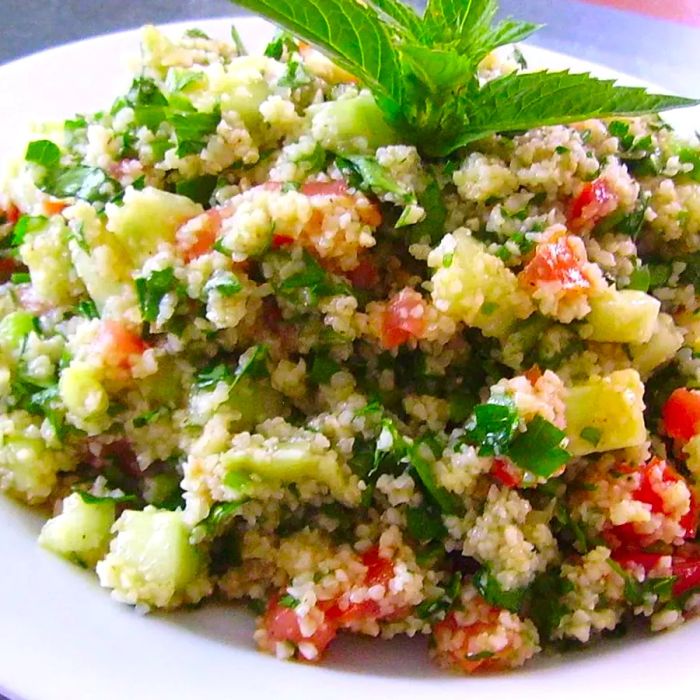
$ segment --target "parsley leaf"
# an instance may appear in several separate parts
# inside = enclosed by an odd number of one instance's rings
[[[505,454],[518,427],[519,419],[518,411],[512,398],[506,394],[502,395],[492,395],[487,403],[477,405],[474,409],[474,417],[467,426],[467,439],[480,447],[477,453],[481,456],[496,456]]]
[[[387,169],[378,163],[377,159],[371,156],[353,155],[344,155],[336,157],[337,166],[345,173],[349,172],[357,176],[357,188],[366,191],[371,191],[377,194],[389,193],[398,195],[407,201],[413,199],[411,194],[391,177]]]
[[[196,202],[201,204],[205,207],[209,206],[210,200],[217,183],[217,177],[214,175],[203,175],[191,179],[178,182],[175,187],[176,193],[187,197]]]
[[[508,456],[520,467],[526,469],[539,476],[547,478],[569,460],[571,454],[560,446],[565,437],[565,433],[538,414],[528,423],[526,431],[517,435],[508,449]]]
[[[47,168],[51,168],[57,165],[60,159],[60,149],[56,144],[48,140],[37,140],[29,143],[25,153],[25,161],[32,162],[38,164]]]
[[[224,272],[210,278],[204,286],[204,291],[208,293],[214,291],[218,292],[222,297],[229,297],[233,296],[241,291],[243,287],[235,274],[231,272]]]
[[[506,609],[512,612],[518,612],[522,604],[526,592],[526,588],[519,588],[508,590],[503,589],[499,582],[489,569],[488,567],[482,567],[474,576],[472,582],[476,589],[487,602],[497,607]]]
[[[158,316],[160,304],[166,294],[174,289],[176,285],[176,279],[174,273],[173,268],[166,268],[162,270],[154,271],[147,277],[136,278],[135,283],[138,301],[143,320],[147,322],[155,322]]]

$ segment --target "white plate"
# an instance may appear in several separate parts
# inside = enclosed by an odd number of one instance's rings
[[[507,676],[466,678],[448,675],[433,667],[427,659],[425,639],[382,641],[342,636],[333,645],[323,666],[283,663],[255,651],[252,640],[253,620],[247,612],[217,605],[166,616],[142,616],[130,608],[113,602],[92,576],[40,549],[35,542],[43,518],[0,496],[0,550],[4,567],[0,579],[0,691],[22,700],[120,700],[143,697],[152,700],[269,698],[343,700],[402,697],[419,700],[476,697],[480,699],[513,697],[537,698],[607,697],[634,689],[638,696],[681,691],[694,685],[700,637],[700,622],[693,622],[670,634],[635,639],[562,658],[547,658]],[[0,159],[20,149],[25,124],[105,108],[130,85],[126,59],[138,51],[138,32],[124,32],[53,49],[0,68],[0,90],[4,103],[0,118]],[[532,64],[592,71],[603,77],[622,77],[614,72],[541,49],[530,48],[525,52]],[[271,35],[270,26],[258,20],[244,19],[236,23],[250,50],[261,50]],[[173,32],[196,25],[213,35],[225,35],[232,21],[209,20],[172,25]],[[699,121],[697,112],[674,113],[673,123],[684,129]],[[624,77],[627,84],[640,82]]]

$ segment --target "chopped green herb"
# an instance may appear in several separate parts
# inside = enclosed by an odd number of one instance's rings
[[[95,303],[92,299],[87,299],[82,301],[77,304],[77,311],[83,316],[89,319],[93,319],[100,318],[100,315]]]
[[[476,589],[487,602],[497,607],[506,609],[512,612],[518,612],[522,604],[526,592],[526,588],[518,588],[510,590],[505,590],[498,581],[491,571],[486,567],[482,567],[474,576],[472,582]]]
[[[526,469],[539,476],[547,478],[567,462],[571,455],[560,446],[566,436],[564,432],[542,417],[538,415],[527,425],[526,431],[517,435],[508,449],[508,456],[520,467]]]
[[[298,49],[295,39],[291,35],[286,32],[278,32],[272,41],[266,46],[264,53],[265,56],[278,60],[282,59],[285,49],[286,49],[289,55],[295,53]]]
[[[468,440],[479,447],[478,453],[482,456],[504,455],[517,429],[519,421],[519,415],[513,399],[505,394],[498,394],[491,397],[487,403],[476,405],[473,418],[466,426],[467,431],[466,436]]]
[[[318,353],[314,356],[309,374],[309,378],[313,383],[318,385],[323,384],[328,384],[333,376],[342,368],[327,354]]]
[[[233,25],[232,23],[230,32],[232,40],[234,44],[238,56],[243,56],[247,55],[247,50],[243,41],[234,23]]]
[[[294,609],[299,606],[300,602],[298,599],[289,594],[286,594],[279,599],[279,605],[287,608]]]
[[[25,153],[25,161],[32,162],[47,168],[52,168],[58,165],[61,156],[59,147],[53,142],[48,140],[37,140],[29,143]]]
[[[78,494],[85,504],[115,503],[113,504],[128,504],[138,502],[139,499],[135,495],[105,496],[97,496],[83,490],[77,489],[73,492]]]
[[[420,542],[426,542],[444,537],[447,533],[440,514],[433,509],[427,506],[409,508],[406,512],[407,524],[408,531],[414,538]]]
[[[351,184],[353,184],[352,176],[356,178],[354,182],[358,189],[365,191],[371,191],[377,194],[391,193],[399,196],[407,203],[414,199],[413,195],[392,178],[388,170],[383,166],[379,164],[376,158],[370,156],[352,155],[337,155],[336,162],[341,171],[351,176]]]
[[[210,278],[204,286],[204,291],[208,293],[215,291],[224,297],[230,297],[235,295],[240,292],[243,288],[240,282],[235,274],[231,272],[225,272]]]
[[[155,322],[158,317],[161,302],[166,294],[174,290],[176,286],[176,279],[174,273],[173,268],[164,268],[166,269],[154,271],[146,277],[137,278],[135,281],[137,296],[143,320],[146,322]]]
[[[191,538],[194,542],[204,538],[213,538],[219,536],[225,531],[243,503],[248,499],[242,499],[234,501],[214,504],[211,508],[207,517],[195,526],[192,532]]]
[[[26,284],[31,282],[31,278],[29,272],[18,272],[11,275],[10,280],[13,284],[17,285],[22,284]]]
[[[188,197],[194,201],[199,203],[206,207],[210,205],[210,200],[217,183],[217,177],[213,175],[204,175],[189,180],[181,181],[176,184],[176,193]]]
[[[11,246],[18,247],[23,243],[27,235],[38,232],[44,228],[48,222],[47,216],[30,216],[25,214],[19,217],[12,231]]]

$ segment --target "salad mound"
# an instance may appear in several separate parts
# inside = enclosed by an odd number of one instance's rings
[[[340,630],[376,637],[427,635],[435,663],[460,672],[504,671],[521,665],[543,650],[581,647],[639,621],[655,632],[678,626],[700,607],[699,493],[700,465],[700,143],[682,138],[655,112],[693,102],[568,73],[529,72],[523,54],[513,46],[537,27],[511,20],[494,24],[495,2],[430,2],[423,17],[398,2],[245,0],[284,27],[260,55],[247,55],[239,33],[222,42],[194,28],[175,40],[147,26],[134,80],[110,107],[40,127],[0,181],[0,488],[11,496],[52,511],[38,539],[43,547],[92,570],[116,600],[146,609],[174,609],[215,595],[246,604],[257,614],[256,644],[277,657],[318,661]]]

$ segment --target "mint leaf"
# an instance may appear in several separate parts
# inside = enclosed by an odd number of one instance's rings
[[[378,94],[384,95],[398,104],[402,92],[401,71],[397,54],[389,32],[373,8],[352,0],[236,0],[236,4],[261,14],[329,54],[339,65],[359,78]]]
[[[453,142],[429,145],[426,151],[434,155],[446,155],[457,148],[498,132],[527,130],[539,126],[554,125],[594,118],[603,118],[615,115],[634,116],[697,104],[697,101],[675,96],[649,94],[644,89],[616,86],[614,81],[597,79],[588,74],[575,74],[564,72],[539,72],[527,74],[511,74],[486,83],[473,98],[468,107],[469,124]]]
[[[379,164],[376,158],[370,156],[354,155],[342,155],[335,160],[338,166],[345,174],[350,168],[358,177],[358,189],[365,191],[372,191],[378,194],[389,193],[395,194],[405,198],[409,196],[409,192],[391,177],[389,172],[386,168]]]

